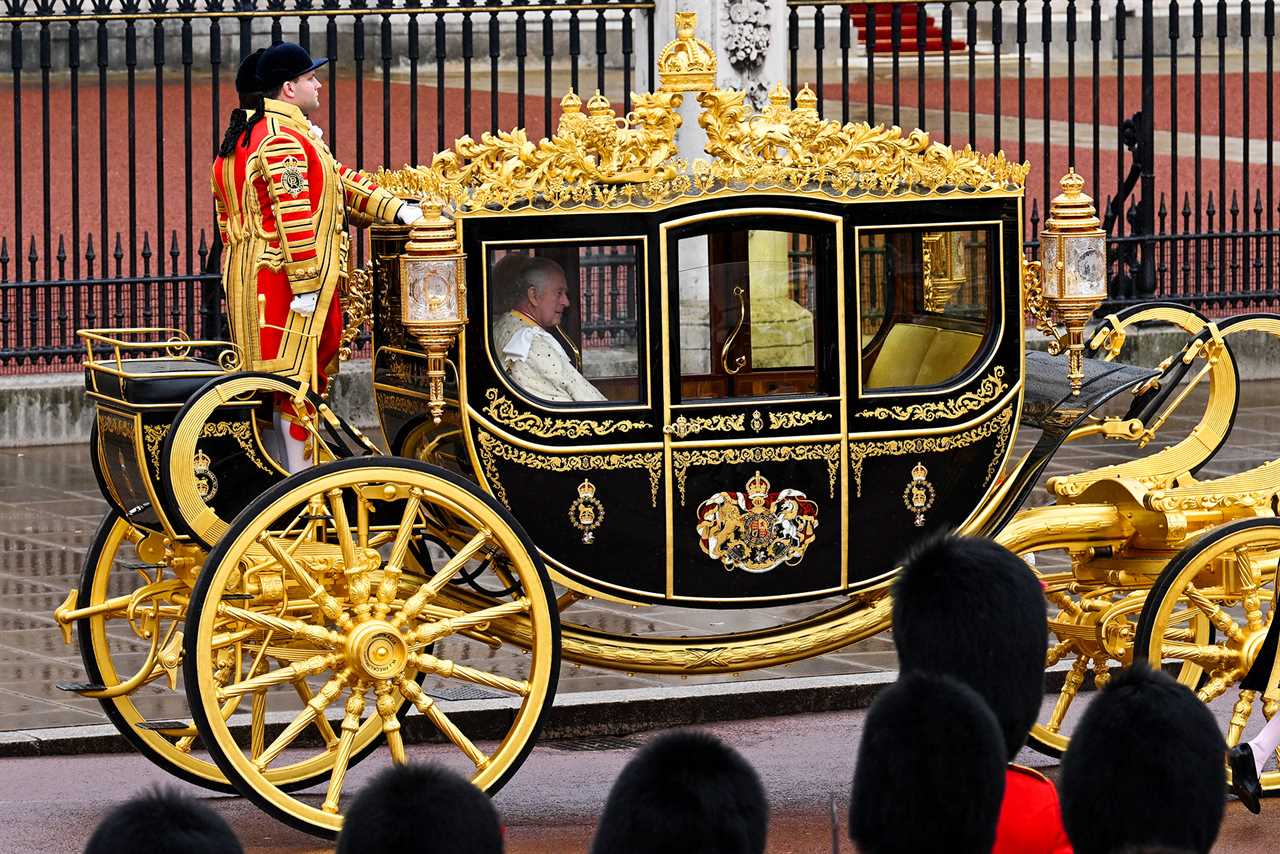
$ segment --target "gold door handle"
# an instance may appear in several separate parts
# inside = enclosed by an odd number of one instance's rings
[[[744,297],[745,291],[742,286],[735,286],[732,293],[738,298],[739,318],[732,332],[722,347],[721,358],[721,365],[727,375],[736,375],[745,365],[747,357],[740,355],[736,358],[732,367],[729,364],[729,355],[745,321],[745,301]]]

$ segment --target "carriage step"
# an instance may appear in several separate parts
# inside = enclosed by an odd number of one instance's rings
[[[122,568],[130,570],[144,570],[165,568],[167,565],[163,563],[126,562],[122,564]]]
[[[177,720],[155,720],[153,721],[145,721],[134,724],[136,729],[151,731],[162,731],[187,730],[192,728],[193,724],[189,721]]]
[[[78,693],[100,691],[106,690],[106,686],[102,684],[85,682],[83,683],[61,682],[56,684],[56,688],[61,691],[73,693]]]
[[[250,600],[254,598],[251,594],[245,593],[225,593],[221,595],[222,601],[241,601]]]

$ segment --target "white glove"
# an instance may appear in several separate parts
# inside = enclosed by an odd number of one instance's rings
[[[290,305],[290,310],[300,315],[306,316],[310,316],[314,314],[317,306],[318,296],[318,292],[313,292],[295,296]]]
[[[411,225],[423,217],[422,209],[419,205],[411,204],[405,204],[398,211],[397,218],[402,224]]]
[[[310,133],[318,140],[323,140],[323,132],[322,128],[314,124],[311,124],[310,129]]]

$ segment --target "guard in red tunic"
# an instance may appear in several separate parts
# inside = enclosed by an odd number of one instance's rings
[[[993,541],[944,535],[923,544],[907,560],[894,589],[893,631],[901,673],[928,671],[952,676],[971,686],[990,706],[1004,735],[1007,765],[1004,797],[993,852],[997,854],[1067,854],[1072,850],[1062,823],[1056,790],[1051,782],[1034,771],[1012,764],[1038,715],[1043,701],[1043,673],[1047,636],[1044,593],[1039,581],[1026,563]]]
[[[337,162],[308,116],[319,109],[322,84],[314,72],[328,60],[313,60],[299,44],[281,43],[266,49],[258,59],[255,78],[263,97],[261,108],[249,116],[242,138],[214,163],[213,185],[226,252],[222,273],[231,330],[247,368],[307,382],[321,392],[334,372],[344,322],[337,290],[346,273],[349,224],[364,226],[377,222],[410,224],[421,217],[420,209],[377,187],[368,177]],[[307,466],[305,444],[308,434],[299,425],[291,406],[284,402],[279,413],[289,425],[283,432],[290,471]]]

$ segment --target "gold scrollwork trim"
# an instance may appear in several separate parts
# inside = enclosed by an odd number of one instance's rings
[[[586,420],[553,418],[520,411],[513,403],[496,389],[487,389],[485,395],[489,402],[482,410],[497,423],[541,437],[551,438],[558,437],[574,439],[592,435],[604,436],[614,432],[624,433],[650,427],[650,423],[627,420]]]
[[[746,429],[745,414],[732,415],[696,416],[691,418],[684,415],[677,417],[665,431],[681,438],[703,431],[742,432]]]
[[[997,365],[981,382],[978,388],[954,398],[913,404],[908,406],[879,407],[872,410],[856,413],[857,417],[868,418],[931,422],[940,419],[953,419],[982,408],[998,399],[1009,387],[1004,380],[1005,368]]]
[[[807,426],[830,419],[834,416],[830,412],[810,411],[794,412],[769,413],[769,426],[771,430],[786,429],[792,429]]]
[[[834,498],[836,481],[840,464],[840,448],[839,444],[827,445],[810,444],[806,445],[776,445],[772,446],[715,448],[691,450],[678,450],[673,453],[673,471],[678,486],[681,507],[685,505],[687,473],[691,467],[730,464],[750,464],[792,461],[826,461],[829,483],[829,497]]]
[[[234,439],[250,461],[261,470],[269,474],[277,473],[259,455],[252,433],[252,425],[248,422],[213,422],[203,425],[199,439],[230,436]],[[144,436],[153,469],[158,473],[160,469],[159,454],[165,437],[170,429],[170,424],[144,426]]]
[[[943,452],[966,447],[993,435],[997,437],[996,447],[983,482],[984,487],[990,482],[995,473],[995,468],[1003,458],[1010,436],[1014,410],[1009,407],[993,418],[971,429],[950,435],[879,441],[853,442],[849,445],[850,463],[854,476],[856,496],[861,498],[863,462],[870,457],[912,455]]]
[[[133,429],[133,423],[130,419],[114,415],[100,414],[98,421],[100,430],[104,433],[117,435],[131,442],[134,436]]]
[[[400,413],[408,416],[412,416],[425,413],[428,405],[426,399],[384,391],[380,389],[377,392],[377,401],[380,408]]]
[[[495,495],[504,505],[509,507],[507,495],[498,473],[496,463],[499,458],[515,464],[539,470],[559,472],[631,469],[643,469],[648,471],[651,493],[651,506],[656,507],[662,469],[662,452],[580,454],[553,455],[536,453],[511,445],[481,430],[477,434],[482,467]]]

